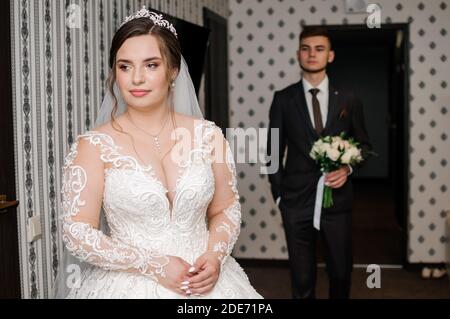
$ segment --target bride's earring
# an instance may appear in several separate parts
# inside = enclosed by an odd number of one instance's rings
[[[170,86],[172,90],[175,88],[175,83],[176,82],[172,81]]]

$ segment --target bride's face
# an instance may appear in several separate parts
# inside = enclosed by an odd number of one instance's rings
[[[167,78],[167,68],[160,51],[157,39],[152,35],[142,35],[127,39],[118,51],[116,57],[116,79],[118,86],[125,101],[129,106],[140,109],[147,108],[152,108],[166,103],[169,89],[169,82]]]

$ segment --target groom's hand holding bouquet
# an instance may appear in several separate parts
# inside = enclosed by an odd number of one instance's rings
[[[322,137],[317,141],[314,144],[311,150],[310,155],[319,165],[322,172],[324,174],[323,179],[324,184],[323,195],[323,207],[328,208],[333,206],[332,189],[336,189],[341,187],[346,183],[348,174],[350,173],[350,165],[354,165],[363,161],[360,148],[358,147],[359,143],[355,142],[352,138],[346,139],[344,133],[339,136],[330,136]],[[318,188],[321,188],[320,181]]]

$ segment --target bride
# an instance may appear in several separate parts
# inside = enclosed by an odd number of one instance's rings
[[[78,136],[65,160],[63,171],[61,228],[65,251],[53,292],[57,298],[262,298],[252,286],[243,270],[230,254],[240,232],[241,211],[236,183],[236,171],[231,150],[219,127],[202,117],[185,61],[182,56],[175,28],[161,16],[149,11],[144,8],[124,21],[113,38],[110,53],[109,91],[100,110],[95,129]]]

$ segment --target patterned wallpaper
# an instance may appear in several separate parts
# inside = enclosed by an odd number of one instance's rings
[[[450,1],[430,0],[380,0],[372,2],[381,5],[382,23],[410,23],[410,93],[411,97],[410,114],[411,131],[410,146],[411,150],[410,157],[409,249],[408,254],[410,262],[442,262],[445,257],[444,243],[447,239],[445,233],[445,211],[450,210],[450,143],[450,94],[448,86],[450,82]],[[230,10],[229,31],[230,35],[231,127],[267,127],[269,107],[275,90],[279,90],[299,80],[299,70],[295,53],[298,47],[298,37],[302,24],[363,24],[368,14],[345,14],[344,0],[230,0]],[[266,176],[259,175],[259,165],[238,165],[238,185],[242,200],[244,222],[235,256],[246,258],[287,259],[284,233],[279,212],[271,197],[269,185]]]
[[[62,246],[55,229],[60,199],[60,171],[64,157],[70,144],[76,136],[91,127],[104,94],[108,68],[107,63],[108,52],[113,33],[124,17],[144,5],[200,25],[203,25],[203,7],[207,7],[226,18],[229,9],[227,0],[154,0],[150,1],[134,0],[11,0],[14,114],[16,161],[16,180],[18,199],[21,203],[18,211],[20,244],[22,293],[22,298],[47,298],[58,264],[58,259]],[[29,243],[26,228],[28,218],[40,214],[43,238],[33,243]],[[66,22],[66,15],[80,17]]]

